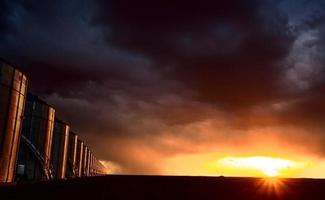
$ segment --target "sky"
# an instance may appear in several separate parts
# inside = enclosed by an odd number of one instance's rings
[[[110,173],[125,174],[146,174],[260,176],[258,167],[252,168],[245,161],[268,163],[268,157],[289,160],[284,165],[283,176],[298,177],[325,177],[325,3],[320,0],[236,0],[205,1],[181,0],[172,2],[161,0],[113,1],[97,0],[45,1],[1,0],[0,5],[0,56],[12,63],[28,75],[29,90],[43,98],[56,108],[56,114],[70,125],[108,167]]]

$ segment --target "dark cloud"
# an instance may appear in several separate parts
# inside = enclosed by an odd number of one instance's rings
[[[287,25],[287,19],[278,12],[275,5],[270,2],[250,1],[206,1],[198,4],[197,1],[181,1],[174,3],[163,1],[128,1],[108,3],[104,0],[101,4],[96,23],[107,28],[103,29],[108,43],[121,48],[144,54],[154,60],[158,66],[164,69],[170,69],[167,74],[173,78],[182,81],[197,92],[201,100],[231,107],[246,106],[254,105],[263,101],[268,101],[278,98],[282,91],[276,82],[282,72],[276,64],[282,59],[286,57],[294,40],[294,36],[290,34]]]
[[[93,16],[95,7],[94,2],[85,0],[68,2],[62,1],[43,1],[39,3],[35,1],[21,1],[5,2],[8,8],[6,18],[3,18],[3,24],[11,24],[5,27],[4,33],[1,37],[2,42],[0,46],[2,57],[14,62],[24,70],[32,79],[35,91],[40,92],[66,92],[66,85],[77,85],[85,81],[93,81],[100,82],[107,79],[139,81],[143,79],[150,79],[151,76],[155,77],[153,70],[150,69],[150,60],[141,56],[118,50],[104,43],[100,28],[93,27],[90,22]],[[42,87],[46,84],[48,89]],[[135,72],[131,70],[137,68]],[[10,31],[13,28],[15,32]]]

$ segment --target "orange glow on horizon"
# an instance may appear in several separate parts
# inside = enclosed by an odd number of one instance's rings
[[[233,168],[241,170],[242,169],[248,169],[257,170],[261,172],[265,175],[269,177],[276,177],[281,175],[281,172],[303,167],[305,164],[303,163],[281,158],[275,158],[263,156],[254,156],[252,157],[228,157],[218,160],[218,164],[222,165],[226,167]]]
[[[208,176],[217,176],[240,177],[251,177],[274,178],[320,178],[325,177],[325,173],[319,171],[322,166],[321,161],[314,158],[302,156],[303,157],[297,157],[283,156],[283,157],[267,155],[240,155],[232,156],[223,153],[217,154],[209,154],[181,155],[165,160],[161,174],[174,175]]]
[[[132,156],[133,162],[142,164],[134,168],[115,162],[107,161],[107,165],[111,173],[118,174],[136,174],[190,176],[214,176],[237,177],[257,177],[264,178],[268,177],[289,178],[325,178],[325,159],[317,153],[317,148],[312,148],[313,142],[305,138],[301,132],[295,131],[302,138],[294,138],[289,130],[273,129],[251,130],[245,133],[245,139],[239,138],[243,135],[238,133],[231,137],[226,134],[216,134],[209,125],[203,124],[204,130],[196,127],[198,131],[204,133],[204,138],[198,138],[198,142],[192,143],[192,138],[176,137],[172,134],[166,133],[161,137],[155,139],[156,144],[160,144],[153,146],[151,140],[139,140],[131,141],[126,139],[114,140],[114,144],[118,150],[122,151],[122,155]],[[287,139],[285,140],[278,135],[274,135],[275,132],[285,136],[290,135],[291,140]],[[303,145],[305,141],[309,145]],[[119,146],[125,146],[121,150]]]

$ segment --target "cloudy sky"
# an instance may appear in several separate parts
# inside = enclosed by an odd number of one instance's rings
[[[26,73],[29,79],[29,89],[42,97],[55,107],[58,116],[69,123],[89,145],[98,157],[106,163],[112,173],[214,175],[228,174],[220,168],[212,166],[220,159],[229,156],[267,156],[288,158],[305,163],[309,166],[291,176],[325,177],[325,142],[325,3],[320,0],[237,0],[205,1],[183,0],[170,2],[163,0],[136,0],[113,1],[97,0],[47,1],[1,0],[0,5],[0,56],[12,63]],[[243,175],[236,172],[229,172],[229,175]]]

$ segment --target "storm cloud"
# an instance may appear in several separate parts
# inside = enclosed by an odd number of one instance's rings
[[[239,143],[250,144],[250,138],[270,137],[282,143],[290,138],[292,151],[303,148],[311,154],[323,157],[325,139],[323,122],[325,118],[325,76],[324,65],[325,41],[324,4],[320,1],[294,1],[288,0],[266,1],[207,1],[181,0],[176,2],[139,0],[111,1],[34,1],[4,1],[0,2],[0,56],[16,65],[28,75],[31,91],[41,96],[56,107],[58,115],[66,121],[86,140],[99,158],[118,166],[118,173],[162,173],[160,163],[168,157],[180,154],[192,154],[216,150],[219,144],[235,146]]]

